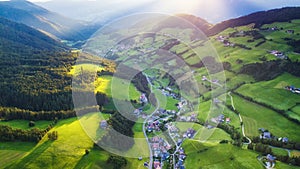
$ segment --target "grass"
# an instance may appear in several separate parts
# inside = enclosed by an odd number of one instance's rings
[[[59,121],[57,125],[50,131],[54,131],[54,130],[58,132],[58,138],[56,141],[52,141],[48,140],[47,135],[24,157],[9,167],[10,168],[55,168],[74,168],[76,165],[84,155],[86,149],[91,149],[93,145],[92,141],[87,135],[82,128],[77,118],[70,118],[70,119]]]
[[[224,131],[218,128],[214,129],[207,129],[200,125],[195,123],[183,122],[175,122],[176,127],[179,129],[181,134],[182,134],[187,131],[188,128],[193,128],[196,132],[196,134],[193,139],[194,140],[202,141],[207,142],[214,143],[218,143],[222,140],[231,140],[230,136]]]
[[[113,166],[110,165],[106,163],[107,159],[108,159],[110,154],[107,152],[98,148],[93,148],[88,155],[82,156],[82,157],[79,161],[74,168],[77,169],[87,169],[91,168],[104,169],[113,169]]]
[[[257,154],[251,151],[244,150],[234,146],[230,144],[204,144],[197,141],[188,140],[183,143],[183,146],[187,153],[187,159],[185,160],[185,164],[186,168],[193,168],[214,169],[224,169],[241,168],[245,168],[245,169],[249,168],[263,169],[263,167],[256,158]]]
[[[169,110],[177,110],[177,106],[176,108],[175,103],[176,105],[179,101],[170,97],[168,97],[162,94],[163,93],[159,90],[154,90],[156,91],[153,91],[155,95],[156,99],[158,99],[159,103],[159,107]]]
[[[29,122],[31,121],[25,120],[12,120],[8,121],[0,121],[0,125],[6,125],[16,129],[26,129],[24,130],[35,128],[44,129],[48,127],[52,122],[53,121],[37,121],[35,122],[35,126],[33,127],[29,127]]]
[[[108,120],[110,116],[109,114],[104,114],[97,112],[93,112],[95,113],[90,113],[85,115],[82,117],[80,117],[79,121],[83,129],[87,135],[95,141],[97,140],[106,133],[106,130],[99,128],[99,123],[103,120]]]
[[[79,65],[74,65],[68,74],[74,76],[76,76],[83,72],[85,72],[85,71],[89,73],[97,73],[95,72],[103,70],[103,68],[101,66],[93,64],[77,64]]]
[[[292,108],[293,113],[294,111],[299,117],[300,115],[300,105],[298,105]]]
[[[95,92],[98,92],[105,93],[107,96],[116,98],[117,99],[123,100],[127,99],[127,100],[131,99],[136,100],[139,98],[140,94],[140,92],[136,89],[134,85],[132,84],[127,80],[118,78],[119,77],[107,76],[102,76],[95,80]]]
[[[1,163],[0,168],[3,168],[7,166],[20,159],[27,154],[30,150],[34,148],[36,144],[35,143],[23,142],[1,142],[0,145],[0,165]]]
[[[275,164],[276,169],[300,169],[300,167],[286,164],[279,161],[276,161],[276,166]]]
[[[245,130],[246,137],[247,136],[258,136],[259,132],[258,134],[258,129],[259,127],[257,121],[253,118],[248,117],[246,116],[242,116],[243,122],[245,127],[244,131]]]
[[[248,136],[257,136],[259,135],[258,130],[258,128],[263,128],[267,129],[273,134],[278,137],[287,137],[295,141],[300,141],[300,136],[299,138],[298,131],[300,130],[300,126],[295,123],[288,120],[283,116],[278,113],[264,107],[248,101],[236,95],[232,94],[234,101],[235,106],[237,110],[241,113],[243,119],[244,119],[246,134]]]
[[[272,152],[276,155],[274,156],[279,155],[285,156],[288,155],[288,152],[285,150],[281,148],[278,148],[272,147]]]
[[[245,96],[250,97],[256,101],[262,103],[269,105],[277,109],[286,111],[291,108],[297,105],[297,104],[300,99],[300,95],[296,94],[293,93],[284,89],[285,86],[291,85],[298,86],[300,87],[300,79],[294,76],[287,73],[284,73],[284,74],[272,80],[259,82],[252,84],[246,84],[237,89],[236,91],[241,94]],[[295,108],[295,113],[300,113],[300,109]],[[269,96],[272,95],[272,97]]]

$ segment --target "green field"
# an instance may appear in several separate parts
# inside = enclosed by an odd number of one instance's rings
[[[281,148],[278,148],[272,147],[272,153],[273,153],[276,155],[274,156],[279,155],[285,156],[288,155],[288,152],[285,150]]]
[[[293,85],[297,87],[298,86],[300,86],[300,79],[294,76],[287,73],[284,73],[284,74],[272,80],[259,82],[252,84],[246,84],[235,90],[239,93],[243,95],[251,98],[258,102],[266,104],[271,106],[277,109],[286,111],[291,108],[295,106],[296,106],[300,99],[300,95],[298,94],[293,93],[284,89],[285,86]],[[298,113],[298,109],[296,108],[293,110],[297,113]]]
[[[76,64],[78,65],[74,65],[71,70],[70,69],[69,75],[76,76],[80,75],[79,74],[84,72],[92,74],[93,73],[97,73],[95,72],[103,70],[103,68],[101,66],[93,64]]]
[[[71,119],[63,120],[59,121],[55,127],[49,131],[54,131],[54,130],[58,132],[58,138],[56,141],[52,141],[48,140],[47,135],[24,157],[20,159],[15,163],[8,168],[70,168],[74,168],[76,165],[84,155],[86,149],[92,149],[93,143],[83,130],[77,118],[69,118]]]
[[[244,150],[229,144],[204,144],[197,141],[188,140],[183,143],[183,146],[187,153],[187,159],[185,160],[185,164],[186,168],[192,168],[199,169],[197,168],[210,169],[223,169],[242,168],[246,168],[244,169],[251,168],[262,169],[264,168],[259,162],[256,158],[258,154],[250,151]]]
[[[196,133],[193,139],[193,140],[197,140],[203,142],[215,143],[219,143],[222,140],[231,140],[230,135],[224,131],[218,128],[212,129],[207,129],[200,125],[195,123],[185,122],[176,122],[175,124],[178,129],[180,130],[180,134],[182,134],[188,130],[186,129],[193,128],[196,132]]]
[[[35,147],[35,143],[21,142],[1,142],[0,145],[0,164],[1,164],[0,168],[3,168],[11,164],[24,156]]]
[[[13,128],[20,129],[29,129],[34,128],[45,129],[53,122],[51,121],[37,121],[35,122],[35,126],[33,127],[29,127],[29,122],[31,121],[25,120],[12,120],[8,121],[0,121],[0,125],[5,125],[9,126]]]
[[[297,134],[300,129],[300,126],[295,123],[288,120],[283,116],[278,113],[249,101],[245,100],[242,98],[236,95],[232,95],[234,100],[235,107],[241,114],[245,124],[245,131],[247,136],[257,136],[259,135],[258,128],[263,128],[267,129],[273,134],[278,137],[287,137],[295,141],[300,141],[300,138],[298,134]]]
[[[97,78],[95,82],[95,92],[99,92],[104,93],[108,96],[111,97],[113,96],[114,98],[122,100],[126,99],[129,100],[129,99],[138,100],[139,96],[140,96],[140,92],[136,89],[134,85],[132,84],[127,80],[118,78],[119,77],[107,76],[102,76],[98,78]]]
[[[159,103],[159,107],[163,108],[167,110],[177,110],[177,107],[174,105],[177,104],[179,101],[175,99],[174,99],[171,97],[166,96],[162,94],[161,90],[156,90],[152,92],[156,95],[155,96]]]

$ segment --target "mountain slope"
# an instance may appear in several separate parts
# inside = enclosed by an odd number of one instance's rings
[[[0,16],[8,19],[13,21],[22,23],[39,30],[49,33],[58,38],[62,39],[75,41],[80,40],[85,40],[94,32],[96,28],[92,26],[89,28],[88,24],[80,21],[70,19],[55,13],[49,11],[32,3],[25,1],[13,0],[15,1],[8,1],[0,2]]]
[[[258,12],[237,18],[228,20],[215,25],[205,33],[209,34],[207,35],[214,35],[228,28],[246,25],[253,23],[255,24],[255,27],[259,27],[264,24],[267,24],[275,22],[285,22],[289,21],[293,19],[299,19],[300,17],[300,7],[285,7],[287,8],[276,9],[265,11]]]
[[[0,18],[0,77],[1,81],[0,86],[0,106],[7,107],[17,107],[22,109],[37,110],[66,110],[71,108],[71,96],[70,92],[71,78],[67,74],[76,58],[65,52],[67,48],[59,42],[34,29],[23,24],[13,22],[3,18]]]
[[[18,46],[20,48],[28,47],[29,48],[37,50],[54,50],[66,48],[62,44],[57,41],[38,31],[23,24],[18,23],[10,21],[4,18],[0,18],[0,36],[1,42],[0,40],[1,51],[3,51],[13,49]],[[18,52],[20,54],[22,54],[19,49],[14,52]]]

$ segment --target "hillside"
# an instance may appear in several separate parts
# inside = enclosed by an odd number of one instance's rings
[[[221,32],[228,28],[232,28],[240,26],[248,25],[254,23],[256,28],[258,28],[264,24],[267,24],[275,22],[287,22],[294,19],[300,19],[300,7],[288,7],[280,9],[276,9],[265,11],[256,12],[245,16],[224,21],[215,25],[208,30],[206,31],[207,35],[214,35]]]
[[[93,34],[97,27],[81,21],[70,19],[53,12],[51,12],[41,7],[27,1],[19,0],[14,0],[10,1],[0,1],[0,16],[16,22],[22,23],[39,30],[52,35],[57,38],[65,40],[75,41],[88,39],[91,34]]]
[[[1,96],[0,103],[1,106],[10,107],[18,107],[23,109],[40,110],[55,110],[70,109],[70,99],[65,98],[64,102],[62,96],[71,91],[65,90],[71,85],[71,78],[67,76],[67,72],[76,59],[67,53],[67,48],[61,43],[54,40],[42,33],[23,24],[10,21],[6,19],[0,18],[0,63],[1,67],[0,76],[2,82],[0,89]],[[65,104],[56,105],[56,101],[57,97],[61,97],[60,101]],[[47,99],[48,105],[44,103]]]

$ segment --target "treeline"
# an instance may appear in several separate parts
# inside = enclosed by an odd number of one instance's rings
[[[298,62],[292,62],[292,61],[288,59],[289,60],[276,60],[268,61],[261,63],[254,63],[246,65],[244,65],[241,69],[239,73],[243,74],[247,74],[253,76],[253,78],[257,81],[262,81],[271,80],[275,78],[285,72],[287,72],[295,76],[300,77],[300,63]]]
[[[230,136],[233,140],[233,145],[240,146],[242,146],[242,142],[244,138],[242,136],[238,129],[237,129],[233,126],[228,124],[220,123],[216,126],[219,128],[223,130],[230,135]],[[203,126],[207,126],[207,122],[201,121],[199,120],[196,122],[194,122]],[[221,143],[228,143],[228,140],[222,140]]]
[[[242,140],[243,138],[240,132],[236,129],[235,128],[234,126],[227,124],[220,123],[216,126],[219,128],[225,131],[226,133],[230,134],[231,138],[234,140],[233,145],[240,146],[242,145]]]
[[[15,119],[31,120],[35,121],[42,120],[53,120],[57,118],[58,119],[64,119],[77,116],[76,115],[76,112],[73,110],[69,110],[63,111],[65,110],[57,111],[42,111],[38,112],[27,110],[15,108],[12,108],[0,107],[0,118],[6,120],[17,120]]]
[[[294,51],[295,52],[300,53],[300,40],[296,40],[292,39],[293,40],[290,40],[286,43],[289,45],[293,47]]]
[[[34,128],[29,130],[17,129],[13,129],[12,127],[4,125],[0,125],[0,141],[15,141],[34,142],[39,142],[42,138],[56,123],[56,121],[53,121],[46,129],[42,129]],[[57,132],[56,134],[56,139],[57,137]]]
[[[147,97],[148,97],[151,92],[150,88],[149,87],[147,79],[143,74],[143,73],[138,70],[132,68],[124,65],[120,65],[122,66],[119,66],[114,75],[115,76],[119,77],[123,79],[131,80],[131,82],[140,92],[145,93]],[[132,77],[130,76],[135,75]]]
[[[131,82],[132,82],[135,87],[141,92],[146,94],[147,97],[149,97],[149,95],[151,92],[147,79],[143,74],[144,73],[140,72],[138,74],[137,73],[135,77],[134,75],[134,77]]]
[[[276,158],[276,160],[292,165],[296,166],[300,166],[300,157],[296,157],[296,156],[291,157],[287,155],[279,155],[272,152],[272,148],[268,145],[267,145],[260,143],[250,143],[247,148],[250,150],[254,150],[255,151],[263,154],[264,155],[271,154],[275,156]]]
[[[37,90],[36,94],[26,93],[24,93],[15,88],[8,85],[6,86],[0,85],[0,95],[2,96],[0,99],[0,106],[11,107],[18,107],[18,108],[30,110],[35,111],[43,111],[41,110],[47,111],[56,110],[54,111],[65,110],[69,110],[73,109],[72,98],[72,94],[70,90],[66,89],[66,91],[51,92],[38,92]],[[42,88],[40,89],[36,89],[38,90],[42,90]],[[24,83],[27,84],[29,83]]]
[[[113,156],[111,155],[107,160],[106,162],[114,167],[112,168],[115,169],[119,169],[127,165],[128,162],[127,161],[124,157],[118,156]]]
[[[253,143],[260,143],[270,145],[275,147],[279,147],[287,149],[293,149],[300,150],[300,143],[295,142],[291,141],[290,141],[286,143],[285,143],[281,141],[276,140],[278,139],[260,139],[260,137],[256,136],[258,137],[253,137],[252,139]]]
[[[61,52],[45,52],[39,51],[35,53],[27,48],[19,49],[25,53],[20,54],[12,49],[4,53],[0,53],[0,78],[2,82],[0,85],[0,106],[9,107],[17,107],[23,109],[28,109],[34,111],[39,111],[43,110],[47,111],[54,110],[69,110],[73,108],[72,102],[71,81],[71,76],[67,74],[75,62],[76,58],[67,53]]]
[[[122,151],[126,151],[130,149],[134,144],[134,133],[132,129],[133,126],[135,125],[136,117],[130,114],[127,114],[127,117],[124,117],[123,115],[116,111],[111,117],[109,121],[108,122],[112,128],[108,131],[106,135],[103,136],[101,140],[98,141],[98,145],[104,146],[115,150]]]

